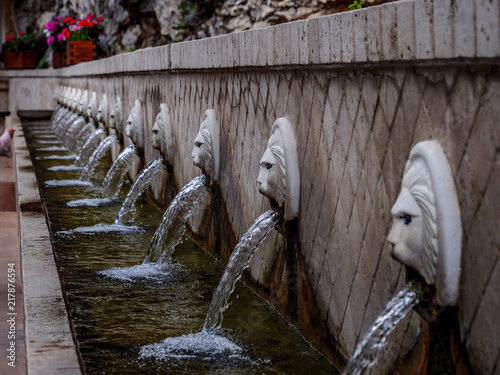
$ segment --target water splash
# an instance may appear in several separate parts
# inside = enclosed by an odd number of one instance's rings
[[[216,361],[220,360],[222,356],[228,358],[251,361],[248,357],[243,356],[243,349],[226,338],[213,332],[201,331],[203,332],[193,333],[177,337],[170,337],[159,343],[143,346],[140,351],[140,359],[153,358],[157,360],[180,359],[197,359],[207,361]]]
[[[60,142],[61,141],[53,139],[55,140],[47,141],[37,141],[37,144],[48,144],[53,145],[60,144]],[[40,138],[42,137],[37,137]]]
[[[230,296],[234,290],[236,282],[240,279],[244,270],[248,267],[253,256],[259,245],[278,222],[280,217],[279,213],[269,210],[260,216],[252,225],[238,243],[234,250],[211,302],[205,321],[203,331],[212,331],[219,328],[222,325],[223,313],[228,307],[228,301]]]
[[[79,117],[72,124],[64,135],[62,140],[68,147],[69,149],[69,145],[72,144],[78,134],[85,125],[85,120],[83,117]]]
[[[72,142],[69,145],[69,149],[73,151],[80,150],[81,148],[95,130],[95,126],[92,122],[88,122],[79,132]]]
[[[89,179],[89,178],[94,172],[99,162],[106,152],[110,150],[110,149],[113,144],[117,139],[116,135],[110,135],[100,142],[99,146],[95,150],[94,152],[85,166],[81,176],[80,180],[84,181]]]
[[[412,309],[418,303],[422,290],[421,285],[410,282],[407,286],[396,295],[386,306],[384,310],[370,327],[365,334],[362,341],[357,345],[355,352],[342,375],[359,375],[366,369],[372,366],[376,363],[378,355],[387,344],[388,337],[398,324]]]
[[[93,185],[92,183],[88,181],[74,180],[49,180],[45,182],[46,186],[51,187],[92,187]]]
[[[100,143],[101,137],[105,135],[104,129],[98,129],[93,132],[84,144],[81,149],[75,161],[75,165],[79,166],[83,166],[88,163],[90,158]]]
[[[132,165],[138,158],[135,146],[131,144],[122,151],[113,163],[106,175],[98,191],[97,196],[100,197],[104,196],[109,197],[114,197],[119,191],[124,181],[125,175]]]
[[[84,206],[95,207],[107,205],[112,203],[113,201],[112,199],[106,198],[96,198],[92,199],[84,199],[74,200],[67,202],[67,206],[72,207],[80,207]]]
[[[78,227],[74,229],[63,231],[56,232],[59,234],[65,235],[72,234],[83,234],[87,235],[106,234],[118,234],[122,235],[129,234],[145,233],[145,230],[143,228],[136,226],[128,226],[120,224],[105,224],[101,223],[93,226],[82,227]]]
[[[115,267],[97,272],[101,275],[113,279],[130,282],[143,280],[154,281],[162,281],[170,272],[171,266],[159,263],[145,263],[129,267]]]
[[[208,178],[204,175],[200,175],[192,180],[182,188],[171,203],[163,216],[159,225],[153,237],[147,254],[144,262],[156,262],[163,263],[169,260],[174,250],[176,245],[180,242],[185,230],[185,224],[188,217],[192,214],[197,203],[208,193],[205,187],[205,183]]]
[[[146,166],[137,177],[129,191],[117,216],[116,222],[124,222],[128,220],[128,217],[131,213],[133,207],[139,195],[143,193],[151,183],[152,181],[157,175],[164,167],[163,159],[155,159]]]
[[[37,135],[37,138],[42,139],[53,139],[53,142],[60,142],[57,139],[56,135],[52,134],[45,134],[41,135]],[[52,133],[52,131],[49,132]],[[42,142],[37,142],[40,143]]]

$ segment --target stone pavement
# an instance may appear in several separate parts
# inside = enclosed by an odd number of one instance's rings
[[[24,325],[24,314],[20,250],[20,243],[18,229],[18,219],[16,209],[16,199],[15,178],[12,153],[6,155],[0,155],[0,374],[26,374],[25,334]],[[10,269],[12,265],[14,272]]]

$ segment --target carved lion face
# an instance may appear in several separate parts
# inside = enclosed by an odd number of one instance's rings
[[[193,164],[202,169],[206,173],[210,173],[211,169],[211,155],[210,134],[208,120],[204,120],[200,126],[200,129],[194,141],[194,146],[193,151],[191,155],[193,159]]]
[[[157,114],[155,122],[152,129],[153,136],[151,141],[152,147],[160,151],[161,155],[165,155],[165,135],[163,115],[161,111]]]
[[[282,147],[280,133],[276,133],[270,137],[266,151],[260,161],[260,165],[259,174],[257,180],[259,192],[273,200],[282,208],[285,203],[285,198],[286,190],[283,164],[284,166],[284,160],[283,149]]]

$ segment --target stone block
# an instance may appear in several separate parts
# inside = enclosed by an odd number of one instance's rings
[[[299,44],[300,48],[299,49],[300,53],[299,60],[301,65],[309,64],[309,39],[308,35],[309,31],[309,21],[298,21],[299,37]]]
[[[403,60],[412,60],[415,56],[416,45],[415,38],[415,30],[414,7],[414,2],[410,1],[400,2],[397,7],[397,33],[398,49],[397,58]]]
[[[367,27],[366,31],[367,45],[367,61],[379,61],[381,56],[382,39],[381,28],[381,18],[380,11],[379,7],[373,7],[366,13],[367,19]]]
[[[434,43],[433,10],[433,2],[425,0],[415,0],[414,5],[415,40],[416,44],[415,49],[415,57],[418,59],[430,59],[434,57]]]
[[[330,63],[331,61],[330,47],[332,42],[330,35],[330,22],[329,17],[317,17],[318,22],[319,44],[319,63],[324,64]]]
[[[289,53],[290,57],[290,64],[294,65],[298,65],[300,62],[300,51],[301,45],[299,35],[299,22],[294,22],[292,23],[288,23],[288,29],[290,41],[290,49]],[[284,28],[284,32],[288,31]]]
[[[309,60],[308,58],[309,64],[320,64],[320,46],[319,23],[319,18],[315,18],[308,21],[308,38]]]
[[[381,33],[382,45],[380,50],[381,54],[380,60],[385,61],[391,61],[396,60],[397,56],[398,48],[398,36],[397,21],[396,6],[400,4],[397,3],[388,3],[380,6]]]
[[[474,8],[474,1],[466,0],[457,0],[453,3],[454,19],[454,57],[467,57],[472,58],[476,55],[475,47],[476,41],[475,41]],[[498,16],[496,19],[498,24]]]
[[[282,43],[282,60],[281,65],[290,65],[292,62],[292,26],[289,22],[284,24],[280,25],[280,31]],[[298,59],[298,54],[297,57]]]
[[[269,46],[267,45],[268,41],[268,34],[270,33],[270,29],[268,28],[264,28],[266,29],[260,29],[256,32],[258,32],[258,39],[256,48],[258,49],[258,53],[257,66],[266,66],[268,61],[268,56],[267,58]]]
[[[453,26],[454,22],[453,17],[453,13],[452,0],[442,0],[440,1],[434,1],[434,10],[433,14],[435,57],[438,58],[451,58],[453,55]]]
[[[353,62],[355,58],[354,53],[355,48],[354,43],[354,28],[353,21],[354,17],[353,12],[344,12],[338,14],[340,22],[340,28],[342,35],[341,44],[342,42],[342,63],[346,63]]]
[[[354,60],[357,62],[367,62],[367,41],[368,37],[367,30],[367,15],[370,9],[362,9],[353,12],[353,21],[354,43]]]
[[[271,54],[272,58],[268,65],[277,66],[281,65],[285,65],[288,57],[288,52],[285,52],[283,37],[284,39],[283,25],[278,25],[273,27],[271,32],[269,34],[272,38],[272,42],[271,46],[275,46],[274,47]],[[288,41],[289,41],[289,38],[284,38]],[[269,54],[268,59],[269,61]]]
[[[500,5],[498,1],[480,0],[475,0],[476,24],[476,41],[477,45],[476,48],[477,57],[496,57],[500,56],[500,24],[499,20],[500,12]]]

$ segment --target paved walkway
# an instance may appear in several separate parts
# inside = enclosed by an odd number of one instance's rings
[[[26,374],[25,334],[24,325],[24,313],[21,268],[20,245],[16,207],[16,199],[15,178],[12,154],[8,156],[0,155],[0,374]],[[15,272],[10,269],[12,264]]]

